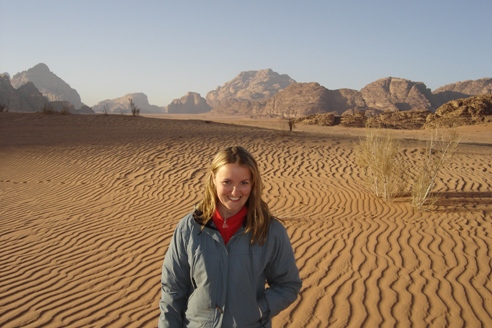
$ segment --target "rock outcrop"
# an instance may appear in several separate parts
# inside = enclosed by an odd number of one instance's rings
[[[432,92],[421,82],[414,82],[409,80],[398,78],[389,77],[380,79],[365,86],[360,91],[367,107],[383,111],[403,111],[412,109],[417,110],[425,110],[433,112],[435,109],[432,105]]]
[[[332,90],[333,103],[332,107],[336,108],[336,112],[339,114],[350,110],[355,111],[367,110],[368,108],[366,103],[362,95],[362,93],[356,90],[343,88],[343,89]]]
[[[261,107],[265,100],[273,96],[286,87],[296,82],[285,74],[281,75],[269,69],[263,70],[241,72],[237,77],[207,94],[206,99],[207,103],[212,107],[214,113],[223,113],[232,112],[240,114],[251,114],[254,110],[248,106],[252,105],[254,107],[259,106]],[[254,103],[259,102],[259,104]]]
[[[373,116],[367,118],[366,125],[372,127],[384,128],[397,129],[414,129],[421,129],[425,125],[427,117],[432,113],[427,110],[408,110],[410,111],[387,112],[383,112],[377,115]]]
[[[166,113],[189,113],[193,114],[209,112],[212,108],[207,104],[206,100],[197,93],[193,92],[188,92],[186,95],[179,99],[173,100],[166,108]]]
[[[75,112],[77,114],[95,114],[95,113],[92,108],[88,107],[90,106],[83,105],[80,109],[76,109]]]
[[[26,71],[21,72],[14,75],[11,81],[13,87],[17,89],[28,82],[32,82],[41,93],[50,101],[69,101],[75,108],[79,108],[83,106],[80,96],[76,90],[52,72],[50,70],[47,65],[40,63],[31,68]]]
[[[492,122],[492,94],[486,94],[484,95],[459,99],[451,101],[439,107],[434,114],[428,116],[425,127],[434,127],[445,126],[449,127],[454,126],[471,125],[489,122]]]
[[[492,94],[487,94],[483,95],[453,100],[441,106],[433,113],[426,110],[415,110],[391,112],[383,112],[373,116],[368,117],[364,112],[343,115],[341,119],[341,125],[349,127],[363,127],[367,126],[384,128],[401,129],[415,129],[441,127],[448,127],[479,124],[483,123],[492,122]]]
[[[271,98],[267,100],[263,113],[268,116],[277,117],[297,118],[315,114],[332,113],[339,115],[345,111],[358,108],[366,108],[365,103],[359,91],[348,89],[330,90],[315,82],[310,83],[293,83],[283,90]]]
[[[328,126],[332,126],[336,124],[337,122],[337,116],[336,116],[332,113],[327,113],[323,114],[314,114],[304,117],[295,120],[296,123],[301,123],[309,125]]]
[[[345,127],[354,127],[361,128],[366,126],[367,117],[366,116],[364,112],[356,112],[352,114],[346,114],[341,117],[341,121],[340,125],[344,126]]]
[[[487,94],[492,94],[492,78],[483,78],[476,80],[468,80],[445,85],[433,91],[433,100],[435,108],[437,108],[446,103],[453,100],[475,96]]]
[[[271,116],[293,118],[297,118],[322,113],[326,113],[330,110],[327,106],[330,98],[330,91],[316,82],[310,83],[293,83],[283,90],[267,101],[264,111],[266,115]]]
[[[382,112],[392,112],[412,110],[434,112],[437,107],[439,97],[433,94],[424,83],[411,81],[406,79],[390,77],[380,79],[367,85],[359,91],[350,89],[329,90],[315,82],[309,83],[297,83],[286,75],[279,75],[268,68],[267,70],[242,72],[234,79],[207,94],[207,103],[213,108],[212,113],[231,114],[238,114],[251,116],[290,117],[300,117],[314,114],[331,113],[338,115],[362,112],[368,117],[377,115]],[[479,90],[488,90],[488,79],[476,82],[473,88],[463,85],[460,90],[467,88],[468,92],[475,92]],[[481,82],[482,88],[477,87]]]
[[[76,111],[74,107],[70,102],[66,101],[51,101],[47,104],[47,108],[52,111],[59,113],[65,113],[63,114],[73,113],[71,114],[76,113]]]
[[[135,105],[140,109],[140,113],[164,113],[164,108],[157,106],[149,104],[148,97],[143,93],[133,93],[117,98],[111,100],[109,99],[102,101],[92,107],[95,112],[103,113],[103,112],[120,114],[123,113],[131,113],[130,104],[130,99],[132,99]]]
[[[49,101],[36,87],[32,82],[29,82],[24,84],[17,89],[17,93],[19,94],[21,99],[23,103],[20,111],[26,111],[22,109],[23,107],[27,107],[32,110],[26,110],[35,112],[41,111],[44,107]]]
[[[8,74],[0,75],[0,104],[5,106],[5,110],[20,112],[34,112],[41,111],[48,102],[48,99],[42,95],[40,91],[36,88],[32,82],[29,82],[16,89],[12,85]]]

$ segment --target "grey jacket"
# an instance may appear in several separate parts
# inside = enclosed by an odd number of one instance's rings
[[[242,226],[226,245],[210,219],[209,224],[202,230],[202,226],[194,220],[193,213],[189,213],[178,223],[164,260],[161,279],[161,291],[159,327],[271,327],[271,318],[295,301],[302,285],[289,238],[283,225],[276,220],[272,220],[266,242],[262,245],[250,244],[250,233],[245,234]]]

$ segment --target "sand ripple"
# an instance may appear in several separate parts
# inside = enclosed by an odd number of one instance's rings
[[[0,327],[122,327],[154,327],[158,315],[159,279],[162,260],[176,223],[201,198],[200,191],[208,163],[215,152],[222,147],[239,144],[251,150],[261,163],[268,203],[288,230],[304,283],[299,300],[273,320],[276,327],[392,327],[397,326],[492,327],[492,166],[490,145],[461,145],[457,161],[445,170],[437,186],[442,196],[435,212],[415,212],[404,199],[388,204],[371,196],[362,188],[360,174],[355,165],[353,148],[357,138],[337,135],[271,130],[198,121],[178,121],[116,116],[82,116],[0,115],[0,264]],[[411,162],[423,145],[409,140],[405,153]]]

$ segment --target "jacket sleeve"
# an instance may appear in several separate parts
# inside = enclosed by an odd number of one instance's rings
[[[266,277],[269,288],[265,289],[264,298],[259,299],[259,307],[263,315],[262,320],[268,320],[279,313],[296,300],[302,285],[291,244],[286,231],[282,224],[275,220],[271,223],[276,225],[271,231],[267,238],[271,238],[270,242],[274,242],[274,252],[270,263],[267,267]]]
[[[158,328],[171,327],[181,327],[185,313],[191,283],[190,280],[190,268],[188,263],[187,246],[188,235],[185,228],[185,218],[178,225],[174,233],[170,244],[165,256],[162,268],[161,285],[160,314],[158,324]]]

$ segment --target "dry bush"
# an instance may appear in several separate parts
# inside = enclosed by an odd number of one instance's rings
[[[132,98],[129,98],[131,113],[132,111],[132,116],[138,116],[140,113],[140,108],[137,107],[134,103]]]
[[[70,111],[69,107],[67,106],[63,106],[60,112],[59,113],[63,115],[67,115],[71,114]]]
[[[432,193],[436,183],[439,174],[445,165],[450,162],[461,140],[461,136],[455,128],[449,129],[445,133],[437,127],[431,131],[431,136],[424,151],[423,155],[418,164],[417,175],[413,185],[411,194],[412,198],[412,206],[418,210],[422,210],[431,206],[438,200],[438,194]]]
[[[403,193],[406,186],[406,164],[400,152],[400,144],[397,140],[393,138],[389,132],[384,132],[379,129],[375,129],[367,128],[366,134],[365,138],[361,139],[355,150],[356,156],[356,163],[365,172],[364,181],[367,188],[378,197],[383,199],[389,201]]]
[[[292,129],[295,128],[295,119],[293,118],[289,118],[288,121],[289,131],[290,131],[294,130]]]
[[[42,113],[46,115],[56,114],[57,113],[53,108],[51,105],[45,104],[43,108],[42,109]]]

